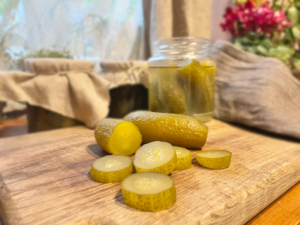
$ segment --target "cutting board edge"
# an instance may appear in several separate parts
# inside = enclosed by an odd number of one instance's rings
[[[280,170],[284,170],[287,168],[280,168],[276,171],[272,171],[275,173],[278,172],[283,176],[279,177],[275,182],[270,181],[274,178],[269,179],[265,188],[259,188],[259,190],[253,194],[249,192],[250,188],[246,191],[241,189],[241,200],[246,200],[246,204],[241,208],[237,203],[233,206],[228,206],[228,202],[219,206],[214,212],[210,211],[203,217],[199,219],[193,220],[193,222],[187,224],[195,224],[195,223],[203,225],[214,225],[235,224],[233,225],[245,224],[267,207],[286,192],[300,181],[300,167],[295,165],[295,162],[299,161],[298,159],[293,162],[287,165],[288,169],[292,169],[289,174],[282,174]],[[253,210],[254,203],[248,199],[248,195],[254,200],[260,199],[260,202],[264,202],[257,208]],[[280,182],[284,185],[276,185],[275,190],[277,191],[273,194],[271,199],[268,199],[269,195],[265,194],[269,191],[274,191],[274,183]],[[239,221],[232,222],[232,218],[235,214],[242,219]],[[227,218],[225,216],[221,216],[223,210],[226,210],[226,214],[231,216]],[[238,216],[242,213],[237,209],[243,208],[243,211],[248,213],[248,216],[245,212],[242,216]],[[261,184],[259,181],[257,184],[251,186],[260,186]],[[293,182],[290,182],[292,178]],[[246,196],[242,194],[246,194]]]

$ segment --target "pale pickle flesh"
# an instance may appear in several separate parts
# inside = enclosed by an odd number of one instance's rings
[[[173,205],[176,201],[176,192],[174,183],[171,177],[164,174],[153,172],[143,172],[130,175],[122,182],[122,191],[123,197],[125,204],[131,207],[144,211],[154,212],[163,210]]]
[[[133,172],[133,164],[131,158],[127,156],[117,155],[108,155],[98,159],[93,162],[90,172],[90,175],[93,180],[97,182],[104,183],[115,183],[123,181],[123,180]]]
[[[208,151],[201,151],[196,153],[195,155],[197,160],[201,166],[212,169],[221,169],[229,167],[230,165],[232,153],[228,151],[224,150],[210,150]]]
[[[97,125],[94,131],[94,135],[97,142],[100,147],[107,152],[112,154],[127,155],[133,155],[140,146],[142,141],[142,137],[140,132],[136,125],[127,121],[119,119],[106,118],[100,121]]]
[[[171,173],[174,169],[176,165],[176,159],[177,159],[175,151],[172,145],[166,142],[162,142],[156,141],[144,145],[140,148],[137,151],[134,158],[134,165],[136,169],[137,172],[150,172],[150,171],[162,173],[167,174]]]

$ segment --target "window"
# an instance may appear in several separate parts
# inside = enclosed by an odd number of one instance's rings
[[[84,59],[96,61],[104,60],[118,60],[143,59],[144,53],[142,1],[140,0],[48,0],[1,0],[0,5],[0,70],[8,70],[19,69],[23,59],[32,56],[44,56],[71,57],[75,59]]]

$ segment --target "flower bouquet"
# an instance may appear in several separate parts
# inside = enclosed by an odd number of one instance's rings
[[[229,31],[233,38],[233,43],[235,46],[248,52],[264,56],[276,57],[281,60],[291,69],[300,69],[300,53],[299,49],[300,33],[299,12],[300,14],[300,0],[275,0],[271,3],[265,0],[237,0],[232,7],[228,7],[224,15],[225,22],[220,24],[224,31]]]

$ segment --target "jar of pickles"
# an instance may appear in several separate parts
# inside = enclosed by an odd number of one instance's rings
[[[156,42],[154,46],[154,55],[149,60],[149,110],[155,112],[160,112],[182,114],[192,116],[204,122],[210,120],[213,114],[214,108],[214,98],[215,74],[216,66],[212,59],[209,58],[210,47],[210,43],[209,39],[189,37],[183,37],[179,38],[163,39]]]

